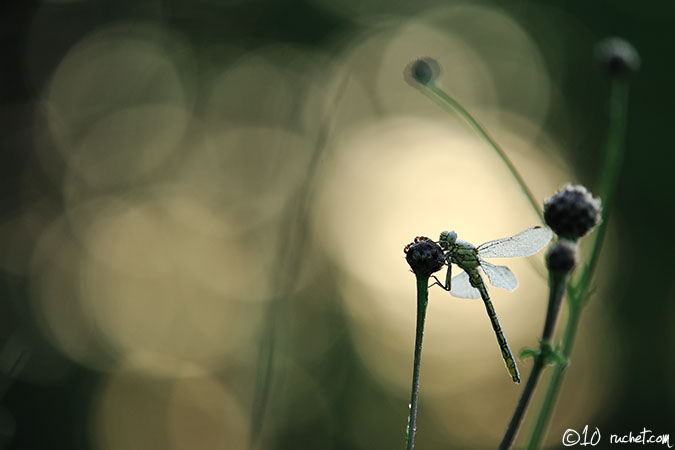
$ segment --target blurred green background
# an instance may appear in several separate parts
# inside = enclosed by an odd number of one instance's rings
[[[586,1],[524,1],[490,2],[342,0],[38,1],[2,2],[0,85],[0,447],[22,449],[248,449],[253,405],[268,401],[258,449],[386,449],[403,448],[412,365],[415,303],[414,278],[403,258],[402,247],[419,234],[433,237],[446,228],[475,244],[513,234],[538,221],[498,158],[469,130],[403,81],[402,69],[416,56],[434,56],[443,68],[439,82],[472,111],[501,142],[541,201],[568,180],[597,188],[607,120],[607,80],[592,58],[597,40],[620,35],[639,49],[643,64],[632,85],[625,161],[594,296],[584,313],[573,356],[546,444],[560,449],[563,430],[598,426],[606,443],[610,433],[675,433],[675,290],[672,282],[673,222],[672,80],[675,7],[672,2]],[[432,288],[423,357],[417,448],[496,448],[521,391],[506,374],[482,305]],[[546,284],[527,261],[508,261],[521,283],[513,294],[493,289],[495,307],[513,350],[536,345],[545,314]],[[266,395],[256,388],[267,367],[273,368]],[[532,361],[519,363],[525,377]],[[530,414],[518,442],[528,434]]]

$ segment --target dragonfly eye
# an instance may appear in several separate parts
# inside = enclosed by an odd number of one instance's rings
[[[457,236],[455,232],[453,231],[443,231],[440,235],[439,240],[439,244],[440,244],[442,248],[446,249],[448,248],[455,243]]]

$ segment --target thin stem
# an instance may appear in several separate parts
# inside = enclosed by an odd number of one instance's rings
[[[559,274],[551,273],[549,280],[549,296],[548,309],[540,343],[539,351],[534,357],[534,363],[533,367],[502,441],[498,450],[506,450],[510,448],[514,441],[520,427],[526,411],[534,394],[538,381],[550,355],[552,338],[563,297],[565,293],[569,277],[569,273]]]
[[[526,410],[530,402],[541,374],[545,365],[543,356],[541,354],[534,357],[534,364],[518,403],[498,450],[506,450],[510,448],[517,434]]]
[[[428,301],[428,289],[429,277],[417,276],[417,318],[415,343],[413,372],[411,394],[411,401],[409,407],[409,414],[408,423],[406,431],[406,450],[412,450],[414,447],[414,442],[416,430],[420,373],[422,345],[425,319]]]
[[[550,274],[550,287],[549,300],[546,318],[542,335],[542,343],[550,343],[552,340],[555,327],[562,303],[562,299],[565,293],[569,279],[569,273],[564,274]]]
[[[419,84],[419,90],[447,110],[458,115],[468,123],[493,149],[499,156],[505,164],[527,197],[533,209],[543,223],[544,219],[539,203],[512,162],[501,147],[491,136],[478,120],[471,115],[460,103],[438,86],[432,83],[425,85]]]
[[[606,154],[600,193],[603,201],[602,220],[595,234],[589,261],[584,267],[578,281],[573,287],[574,296],[569,296],[569,315],[564,334],[561,352],[563,358],[569,358],[573,345],[582,306],[589,294],[592,277],[597,264],[605,234],[614,195],[615,194],[623,156],[627,114],[628,92],[628,82],[624,79],[612,79],[610,86],[610,98],[609,125]],[[565,374],[565,366],[556,366],[545,397],[538,414],[536,423],[531,435],[528,449],[534,449],[539,448],[552,413],[553,408]]]
[[[544,400],[542,404],[533,430],[527,448],[528,450],[532,450],[540,448],[543,437],[552,413],[567,365],[564,364],[555,366]],[[562,357],[568,357],[571,351],[579,321],[581,308],[577,305],[575,301],[569,301],[569,316],[565,328],[561,351]]]
[[[280,234],[279,246],[276,251],[274,267],[285,268],[274,272],[270,283],[275,296],[270,299],[270,306],[266,312],[264,332],[259,345],[258,364],[249,434],[249,448],[254,448],[260,436],[267,411],[272,382],[275,374],[274,360],[276,351],[277,323],[282,307],[282,303],[289,295],[300,273],[301,264],[295,262],[301,260],[300,249],[304,247],[307,237],[309,209],[317,178],[318,166],[324,155],[333,124],[332,109],[327,112],[318,132],[313,152],[303,181],[285,213]],[[342,97],[349,78],[345,76],[340,85],[331,104],[334,108]]]
[[[579,297],[580,301],[585,300],[585,294],[589,287],[592,275],[597,264],[606,229],[621,166],[623,159],[623,153],[627,116],[628,91],[628,84],[625,79],[613,80],[610,86],[610,120],[606,156],[604,166],[604,177],[601,183],[599,195],[603,201],[601,221],[595,234],[589,261],[575,288],[581,293]]]

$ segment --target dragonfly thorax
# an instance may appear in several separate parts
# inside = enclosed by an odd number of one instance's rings
[[[475,246],[463,240],[456,240],[453,246],[447,251],[451,261],[459,266],[464,270],[478,267],[480,263],[478,256],[478,252]]]

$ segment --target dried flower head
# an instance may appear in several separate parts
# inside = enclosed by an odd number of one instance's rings
[[[404,251],[406,255],[406,259],[415,274],[419,277],[421,276],[428,277],[433,273],[441,269],[445,262],[444,252],[439,245],[429,238],[422,236],[417,236],[413,242],[405,246]]]
[[[567,184],[544,202],[544,218],[547,224],[558,236],[575,241],[586,234],[597,225],[600,219],[601,203],[600,199],[594,197],[584,186]]]

